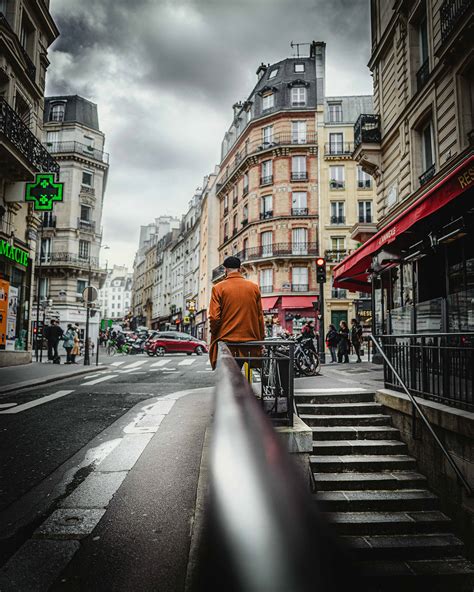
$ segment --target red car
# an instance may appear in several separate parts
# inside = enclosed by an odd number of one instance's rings
[[[201,355],[208,352],[207,344],[203,341],[196,338],[186,333],[174,331],[159,332],[150,342],[145,343],[145,350],[149,356],[162,356],[166,353],[184,353],[191,355],[194,353]]]

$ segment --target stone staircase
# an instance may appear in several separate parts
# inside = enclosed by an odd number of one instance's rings
[[[313,394],[295,393],[300,418],[313,429],[313,452],[311,464],[317,490],[314,497],[349,549],[361,572],[362,589],[368,592],[377,591],[439,590],[471,592],[474,588],[474,566],[463,557],[463,542],[453,534],[450,519],[439,510],[439,500],[428,488],[425,477],[417,471],[416,460],[407,454],[406,444],[401,441],[399,431],[391,426],[391,419],[374,399],[374,393],[369,392]]]

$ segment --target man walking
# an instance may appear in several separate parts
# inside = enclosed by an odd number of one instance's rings
[[[51,319],[50,326],[45,327],[45,336],[47,341],[48,351],[48,360],[58,363],[60,359],[58,352],[58,346],[59,342],[63,335],[63,331],[57,323],[55,319]]]
[[[357,362],[359,363],[362,361],[360,355],[362,339],[362,328],[360,324],[356,319],[352,319],[351,324],[351,341],[357,356]]]
[[[264,321],[260,290],[256,284],[244,278],[240,271],[241,263],[239,258],[231,256],[224,260],[224,264],[226,278],[212,288],[211,300],[209,310],[210,330],[211,334],[210,355],[211,367],[215,369],[217,358],[217,345],[219,341],[234,343],[242,343],[250,341],[262,341],[265,336]],[[231,347],[234,356],[244,356],[249,355],[249,349],[251,355],[257,355],[260,348]]]

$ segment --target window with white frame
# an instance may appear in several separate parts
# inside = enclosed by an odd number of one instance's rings
[[[85,222],[90,223],[91,219],[91,207],[81,204],[80,207],[80,218],[81,222]]]
[[[303,120],[303,121],[291,121],[292,131],[292,143],[297,144],[301,143],[302,144],[306,143],[307,127],[307,122]]]
[[[292,272],[292,289],[295,291],[307,291],[309,288],[309,282],[308,267],[292,267],[291,274]]]
[[[270,93],[265,95],[262,97],[262,110],[267,110],[274,107],[274,93]]]
[[[345,237],[337,236],[333,236],[330,240],[330,244],[331,250],[336,251],[344,251],[345,249]]]
[[[269,125],[262,128],[262,141],[264,146],[266,145],[270,145],[273,141],[273,125]]]
[[[83,170],[82,173],[82,185],[88,186],[89,187],[93,187],[93,172],[88,170]]]
[[[307,192],[292,192],[292,215],[305,215],[308,213],[307,198]]]
[[[292,106],[302,106],[306,105],[306,88],[304,87],[293,87],[291,90],[291,102]]]
[[[261,232],[260,238],[261,242],[261,248],[262,256],[271,256],[273,253],[273,232],[271,231]]]
[[[292,180],[307,180],[307,171],[306,167],[307,163],[306,160],[306,156],[292,156],[292,163],[291,176]]]
[[[47,145],[50,149],[50,151],[55,151],[54,150],[54,148],[56,148],[59,141],[60,135],[58,131],[48,131],[47,134]],[[53,149],[51,150],[51,146]]]
[[[329,103],[328,106],[329,123],[340,123],[343,121],[343,117],[342,104],[340,103]]]
[[[262,162],[261,167],[261,183],[272,183],[273,165],[272,160],[267,160]]]
[[[275,68],[270,71],[269,76],[268,78],[271,79],[275,78],[277,76],[279,68]]]
[[[50,111],[50,115],[49,120],[51,121],[55,121],[60,122],[64,120],[65,112],[65,107],[66,107],[65,103],[56,103],[51,105]]]
[[[330,189],[344,189],[345,185],[344,166],[329,166],[330,174]]]
[[[359,201],[358,203],[359,219],[359,223],[372,223],[372,201]]]
[[[296,73],[300,73],[305,72],[305,64],[303,63],[295,63],[294,66],[294,72]]]
[[[331,204],[331,221],[330,219],[331,224],[345,224],[345,203],[342,201],[332,201]]]
[[[342,154],[344,145],[343,133],[329,133],[329,154]]]
[[[51,238],[43,238],[41,241],[41,246],[40,255],[41,261],[42,263],[47,262],[49,262],[51,259],[52,243]]]
[[[357,169],[357,180],[358,188],[361,189],[370,189],[372,185],[372,177],[361,168],[363,167],[358,166]]]
[[[90,255],[90,242],[85,240],[79,240],[79,259],[84,260],[88,260]]]
[[[267,218],[272,217],[273,213],[273,202],[272,195],[270,194],[261,197],[261,218],[263,219]]]
[[[273,284],[273,268],[265,269],[260,270],[259,278],[259,282],[262,292],[266,291],[271,291]]]
[[[223,203],[224,210],[225,212],[228,208],[228,196],[226,193],[224,196]]]
[[[299,255],[304,255],[308,254],[308,232],[307,228],[292,228],[292,254]]]

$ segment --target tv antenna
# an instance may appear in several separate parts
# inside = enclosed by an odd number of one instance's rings
[[[292,40],[290,43],[290,46],[292,49],[296,47],[296,57],[300,58],[300,47],[305,46],[309,46],[312,44],[308,43],[294,43]]]

